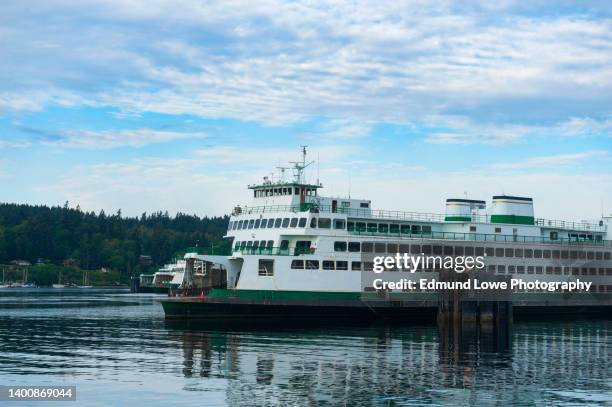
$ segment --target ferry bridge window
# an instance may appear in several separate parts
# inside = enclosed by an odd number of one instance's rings
[[[412,225],[411,228],[411,233],[414,234],[419,234],[420,232],[420,226],[418,225]]]
[[[533,250],[531,249],[524,249],[524,257],[527,258],[532,258],[533,256]]]
[[[505,257],[514,257],[514,249],[510,248],[506,248],[505,251]]]
[[[558,238],[558,232],[554,231],[553,231],[551,232],[550,233],[550,240],[557,240]]]
[[[470,232],[475,232],[477,231],[477,227],[475,226],[470,226]]]
[[[258,248],[259,244],[259,241],[254,241],[253,244],[252,248],[254,249]]]
[[[605,273],[605,272],[604,268],[599,268],[598,270],[598,274],[600,275],[604,275]]]
[[[552,253],[552,258],[555,259],[559,259],[560,257],[560,251],[558,250],[553,250]]]
[[[240,220],[238,223],[238,229],[242,229],[243,227],[243,220]]]
[[[443,254],[443,250],[442,246],[436,245],[434,245],[433,248],[433,254],[436,255],[441,255]]]
[[[328,229],[330,229],[331,225],[331,219],[329,218],[319,218],[319,228]]]
[[[390,224],[389,231],[390,233],[397,234],[400,232],[398,224]]]
[[[581,274],[583,275],[587,275],[588,273],[588,269],[586,267],[582,267],[581,270]]]
[[[515,250],[515,257],[522,258],[523,256],[523,249],[518,248],[516,249]]]
[[[431,226],[422,226],[422,234],[431,234]]]
[[[345,242],[336,241],[335,243],[334,241],[334,251],[339,252],[345,252],[347,249],[347,243]]]
[[[604,260],[611,260],[612,256],[612,253],[610,252],[604,252]]]
[[[282,239],[279,250],[284,251],[288,250],[289,246],[289,241],[287,240],[283,240]]]
[[[235,250],[238,250],[240,246],[241,241],[240,243],[240,241],[236,241],[235,244]]]
[[[361,202],[363,203],[360,203],[360,207],[363,208],[369,208],[369,203],[365,202]]]
[[[455,252],[455,256],[463,256],[464,254],[464,248],[461,246],[455,246],[454,251]]]
[[[411,226],[409,225],[401,225],[400,230],[401,230],[401,234],[410,234],[411,232]]]
[[[271,218],[269,218],[267,224],[267,228],[273,228],[274,226],[275,219]]]
[[[294,190],[294,195],[299,195],[299,188],[295,187]]]
[[[248,249],[250,249],[251,248],[253,243],[252,241],[248,241],[246,247]]]
[[[603,253],[601,252],[596,252],[596,260],[602,260],[603,258]]]
[[[375,253],[385,253],[386,251],[386,244],[384,243],[375,243],[374,245],[374,249]]]
[[[543,254],[542,250],[538,249],[534,249],[533,254],[535,255],[532,257],[537,258],[542,258]]]
[[[504,249],[502,248],[495,248],[495,257],[503,257],[504,255]]]
[[[319,261],[317,260],[306,260],[305,265],[306,267],[304,268],[311,270],[318,270],[319,268]]]
[[[372,253],[373,251],[373,243],[371,242],[363,242],[361,246],[361,251],[364,253]]]
[[[495,273],[496,269],[496,266],[494,265],[488,265],[488,271],[492,273]]]
[[[291,268],[294,269],[304,269],[304,261],[302,260],[293,260],[291,264]]]
[[[505,265],[499,265],[497,266],[498,272],[498,274],[505,274],[506,270],[506,269]]]
[[[273,263],[274,265],[274,260],[264,259],[259,259],[259,263],[258,272],[259,276],[273,276],[274,274]]]
[[[274,227],[276,228],[280,228],[282,221],[282,219],[280,218],[276,218],[274,223]]]
[[[258,229],[256,228],[259,228],[261,221],[262,220],[258,219],[256,221],[255,219],[254,228]]]
[[[411,245],[411,254],[420,254],[421,252],[421,246],[419,245],[413,245],[415,244]]]
[[[281,227],[283,228],[287,228],[289,225],[290,219],[288,218],[283,218],[282,224]]]
[[[561,258],[564,259],[568,259],[569,257],[569,251],[565,251],[565,250],[561,252]]]
[[[554,267],[554,274],[560,275],[561,273],[561,267]]]
[[[325,260],[322,262],[322,266],[323,270],[334,270],[334,261]]]
[[[348,270],[348,262],[346,261],[337,261],[336,264],[336,270]]]
[[[547,258],[547,259],[551,258],[551,251],[549,250],[543,250],[543,258]]]
[[[381,233],[388,233],[389,229],[389,228],[388,224],[384,224],[380,223],[382,224],[378,224],[378,232]]]
[[[422,249],[423,254],[428,255],[432,254],[432,246],[430,245],[424,245],[423,244]]]
[[[290,227],[295,228],[293,227],[297,227],[298,222],[298,218],[291,218],[290,225]]]
[[[377,230],[377,224],[375,223],[368,223],[367,226],[367,231],[370,232],[376,232]]]
[[[572,275],[579,275],[580,269],[577,267],[572,267]]]
[[[317,226],[317,218],[311,218],[310,224],[310,228],[316,228]]]
[[[525,267],[523,266],[518,266],[516,267],[517,273],[518,274],[524,274],[525,272]]]
[[[606,268],[606,274],[607,276],[612,275],[612,268]]]
[[[302,228],[306,226],[307,220],[307,218],[302,218],[304,217],[300,218],[299,219],[298,227]]]
[[[373,271],[373,262],[364,262],[363,265],[363,270],[366,271]]]
[[[241,250],[245,249],[247,244],[247,242],[246,241],[242,241],[241,244]]]
[[[553,267],[551,266],[546,266],[546,274],[552,274],[553,272]]]
[[[579,251],[578,254],[579,259],[586,259],[586,252],[584,251]]]
[[[233,221],[230,221],[228,225],[228,230],[232,230],[233,225]]]
[[[500,227],[496,227],[494,230],[495,233],[501,233],[501,229]]]
[[[475,250],[475,255],[478,256],[484,256],[484,248],[482,247],[476,247]]]
[[[465,247],[465,255],[468,256],[473,256],[474,254],[474,248],[470,246],[466,246],[468,247]]]
[[[543,267],[541,266],[537,266],[535,267],[536,273],[537,274],[542,274],[543,272]]]
[[[334,229],[345,229],[345,221],[342,219],[334,219]]]
[[[527,266],[527,273],[530,274],[534,274],[534,266]]]
[[[486,255],[490,257],[493,257],[494,255],[494,250],[495,252],[494,248],[490,247],[486,247],[485,250]]]
[[[254,219],[250,219],[252,220],[249,220],[248,225],[248,229],[252,229],[254,224]]]
[[[351,264],[351,270],[354,271],[361,271],[361,262],[359,261],[353,261]]]
[[[360,252],[360,242],[349,242],[348,245],[348,251],[351,252]]]
[[[350,222],[347,222],[347,231],[354,231],[355,229],[355,224],[356,223],[348,221]]]
[[[514,274],[515,272],[515,266],[513,265],[509,265],[508,268],[508,274]]]
[[[447,245],[443,247],[443,251],[445,256],[453,256],[453,246],[449,246]]]
[[[399,253],[409,253],[409,250],[410,248],[408,244],[400,244],[399,247]]]
[[[587,259],[589,260],[593,260],[594,258],[594,252],[589,252],[591,251],[587,252]]]
[[[274,244],[274,241],[272,240],[268,240],[267,243],[267,247],[268,249],[272,249]]]
[[[359,232],[365,232],[366,230],[366,224],[363,222],[357,222],[356,225],[356,230]]]
[[[589,268],[589,275],[596,275],[596,268]]]

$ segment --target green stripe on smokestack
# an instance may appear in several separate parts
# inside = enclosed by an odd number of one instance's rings
[[[517,224],[528,225],[534,225],[535,223],[534,217],[530,216],[508,215],[491,215],[491,223]]]
[[[452,216],[445,216],[445,221],[454,221],[467,222],[471,222],[471,217],[461,216],[454,216],[450,215]]]

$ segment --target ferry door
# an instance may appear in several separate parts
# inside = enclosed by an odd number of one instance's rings
[[[300,204],[304,204],[305,202],[305,188],[300,188]]]
[[[335,213],[337,209],[337,200],[332,200],[332,213]]]

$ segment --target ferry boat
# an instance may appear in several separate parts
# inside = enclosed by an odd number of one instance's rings
[[[183,283],[184,272],[186,260],[182,259],[178,259],[171,263],[167,264],[160,268],[157,272],[148,274],[146,273],[140,274],[139,279],[139,285],[138,292],[145,293],[162,293],[166,294],[170,288],[177,288]]]
[[[389,280],[400,277],[410,281],[441,279],[445,271],[434,268],[420,269],[414,272],[391,270],[376,275],[372,270],[372,256],[405,253],[427,256],[480,256],[484,258],[485,273],[496,278],[548,282],[589,281],[591,285],[588,291],[551,291],[533,288],[515,288],[509,294],[514,314],[591,312],[610,313],[612,302],[612,217],[604,216],[593,222],[576,222],[535,218],[533,198],[510,195],[494,195],[490,202],[459,197],[447,198],[445,214],[376,210],[369,199],[340,198],[321,195],[322,183],[306,181],[305,170],[309,165],[304,147],[301,161],[293,163],[293,180],[263,178],[262,182],[250,186],[252,204],[233,208],[225,237],[231,241],[231,249],[190,250],[185,256],[186,264],[182,287],[193,288],[193,265],[196,261],[213,263],[226,271],[227,287],[189,297],[169,298],[161,301],[167,318],[375,318],[433,318],[440,306],[440,290],[418,289],[378,290],[371,286],[373,276]]]

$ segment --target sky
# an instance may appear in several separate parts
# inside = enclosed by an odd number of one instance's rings
[[[249,204],[251,195],[246,186],[261,181],[263,176],[280,177],[278,167],[300,158],[300,145],[308,145],[310,159],[317,160],[306,175],[323,183],[322,194],[371,199],[373,208],[441,213],[448,196],[488,200],[501,193],[533,197],[537,217],[574,220],[593,219],[612,212],[612,3],[605,1],[379,1],[347,2],[291,1],[167,1],[145,0],[36,1],[0,2],[0,202],[79,206],[83,209],[137,215],[158,210],[206,215],[225,215],[237,204]]]

